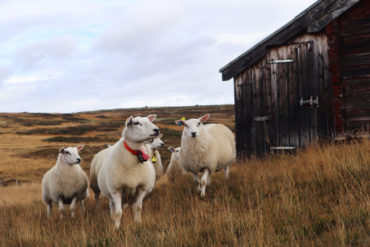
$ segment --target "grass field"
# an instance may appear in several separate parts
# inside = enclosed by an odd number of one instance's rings
[[[109,213],[107,200],[101,200],[98,210],[94,210],[92,197],[86,200],[87,212],[84,216],[78,208],[76,218],[72,219],[67,215],[64,220],[60,220],[55,206],[50,220],[46,220],[46,210],[40,199],[40,177],[55,161],[56,155],[47,153],[67,143],[42,141],[55,136],[74,136],[61,133],[63,128],[73,127],[90,124],[101,126],[100,121],[105,120],[107,129],[112,128],[114,118],[118,123],[128,113],[114,112],[83,113],[69,117],[81,118],[75,123],[62,120],[61,115],[50,121],[56,121],[55,125],[24,126],[19,123],[5,122],[0,130],[1,146],[1,154],[15,169],[7,168],[4,161],[0,161],[0,176],[11,184],[13,179],[20,179],[34,182],[0,188],[0,246],[370,246],[370,142],[366,140],[349,144],[312,146],[293,155],[280,154],[268,157],[264,160],[252,159],[232,167],[229,180],[225,182],[222,172],[213,176],[205,199],[201,201],[190,176],[184,176],[173,184],[168,183],[165,176],[161,178],[153,192],[143,202],[143,223],[139,225],[135,224],[130,210],[126,209],[123,215],[121,228],[115,232]],[[173,113],[167,110],[167,115],[158,121],[161,128],[169,128],[167,144],[179,145],[179,129],[170,123],[183,115],[188,118],[208,111],[212,113],[212,108],[192,107],[187,114]],[[76,129],[80,137],[99,136],[104,132],[105,137],[118,138],[120,134],[120,125],[114,130],[104,131],[98,127],[92,132]],[[233,126],[233,114],[231,106],[223,106],[226,112],[212,114],[215,120]],[[105,144],[101,142],[88,142],[91,151],[82,152],[82,157],[92,155],[94,150]],[[45,128],[50,129],[55,134],[39,133]],[[32,119],[25,114],[16,118]],[[88,169],[89,158],[85,158],[85,165]],[[39,121],[46,121],[44,117],[37,117]],[[141,115],[147,115],[144,108]],[[42,147],[45,151],[38,153]],[[200,112],[192,112],[195,108]],[[17,139],[15,144],[12,137]]]

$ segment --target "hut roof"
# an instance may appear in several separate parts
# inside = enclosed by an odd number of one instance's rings
[[[319,0],[313,4],[298,15],[292,20],[282,27],[257,44],[223,67],[219,70],[222,74],[222,79],[225,81],[241,73],[253,65],[265,56],[269,47],[279,46],[290,40],[300,34],[305,33],[315,33],[320,31],[327,26],[330,22],[338,17],[361,0]]]

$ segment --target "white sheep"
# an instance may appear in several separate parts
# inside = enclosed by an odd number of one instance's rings
[[[46,172],[42,180],[42,200],[47,206],[47,217],[49,217],[53,201],[59,205],[60,217],[63,218],[64,204],[70,204],[70,210],[73,218],[75,215],[75,208],[76,202],[80,202],[83,211],[85,213],[84,200],[88,195],[88,177],[79,164],[83,161],[77,152],[84,148],[84,145],[80,145],[75,147],[62,148],[60,149],[56,165]]]
[[[104,160],[109,152],[109,148],[112,148],[110,147],[107,148],[102,150],[94,156],[94,157],[91,163],[90,170],[90,187],[93,191],[95,195],[95,208],[99,207],[98,206],[99,198],[100,194],[100,190],[98,184],[97,177],[100,170],[102,166]]]
[[[168,148],[171,153],[172,153],[171,156],[170,162],[167,169],[166,173],[168,178],[170,182],[174,182],[176,178],[180,177],[181,176],[186,172],[182,167],[180,161],[180,157],[181,147],[173,148],[175,147],[170,147]]]
[[[155,171],[156,176],[156,180],[158,180],[163,174],[163,167],[161,158],[160,154],[158,150],[159,149],[164,147],[164,144],[162,140],[160,139],[164,136],[161,134],[156,138],[153,138],[145,143],[144,146],[144,148],[146,152],[151,158]]]
[[[225,168],[225,179],[227,179],[229,175],[229,166],[235,161],[236,155],[236,151],[234,135],[229,128],[222,124],[212,124],[204,125],[202,124],[210,118],[210,113],[197,119],[181,120],[175,121],[178,126],[184,125],[183,134],[182,133],[180,158],[181,164],[185,171],[193,173],[195,182],[197,183],[197,188],[201,193],[201,197],[205,196],[206,185],[210,183],[210,175]],[[203,173],[200,182],[198,176],[199,172]]]
[[[143,143],[159,135],[159,128],[152,123],[155,119],[157,115],[150,115],[146,117],[129,117],[125,123],[125,127],[122,133],[122,138],[113,145],[108,151],[98,175],[98,185],[102,194],[109,199],[109,204],[111,215],[114,220],[115,228],[119,228],[122,215],[122,204],[129,203],[133,203],[134,221],[140,223],[141,219],[142,202],[146,195],[150,193],[154,187],[155,183],[155,171],[149,156],[143,150]]]

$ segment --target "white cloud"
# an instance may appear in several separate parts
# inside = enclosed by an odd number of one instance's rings
[[[222,82],[218,69],[223,66],[291,19],[315,0],[296,1],[292,0],[275,1],[269,0],[252,1],[238,0],[199,1],[191,0],[125,0],[111,0],[99,1],[88,0],[74,1],[36,0],[32,1],[19,0],[15,1],[0,1],[0,94],[0,111],[65,112],[126,107],[233,103],[233,82]]]

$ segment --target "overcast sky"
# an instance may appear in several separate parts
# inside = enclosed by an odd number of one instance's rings
[[[172,106],[204,104],[233,104],[233,81],[223,82],[218,70],[223,66],[293,18],[315,1],[311,0],[134,0],[0,0],[0,112],[73,112],[103,109],[155,106]]]

